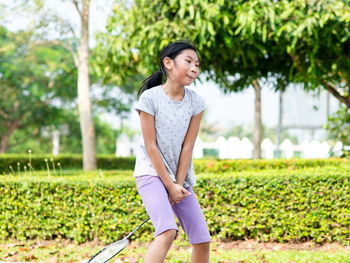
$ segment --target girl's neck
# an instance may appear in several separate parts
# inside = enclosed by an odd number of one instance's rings
[[[184,95],[184,86],[180,85],[178,85],[175,83],[169,83],[171,82],[167,80],[162,86],[163,91],[168,95],[171,99],[180,101],[183,99]]]

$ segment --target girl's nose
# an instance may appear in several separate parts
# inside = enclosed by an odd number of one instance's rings
[[[198,70],[196,66],[193,66],[191,69],[192,72],[196,74],[198,73]]]

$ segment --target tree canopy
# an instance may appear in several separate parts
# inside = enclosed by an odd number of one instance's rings
[[[9,32],[5,27],[0,27],[0,138],[1,152],[5,152],[24,149],[28,147],[32,149],[50,149],[50,147],[36,145],[35,140],[39,145],[41,140],[47,140],[39,137],[43,126],[49,126],[54,129],[60,129],[61,124],[68,124],[70,128],[67,138],[63,137],[61,150],[68,152],[81,152],[81,136],[79,132],[79,124],[76,117],[77,93],[76,85],[77,77],[77,70],[71,55],[64,47],[47,42],[39,41],[35,37],[35,32],[29,31]],[[113,138],[112,133],[116,136],[115,130],[105,128],[106,124],[98,120],[100,114],[108,112],[121,116],[130,111],[128,106],[132,100],[131,96],[122,101],[119,95],[123,92],[117,87],[112,87],[99,88],[100,92],[92,93],[94,121],[100,136],[97,147],[104,152],[113,152],[114,144],[104,147],[102,141],[103,136],[109,139]],[[100,81],[92,70],[91,76],[94,82]]]
[[[350,108],[350,70],[350,59],[348,55],[350,52],[350,33],[349,29],[350,23],[350,2],[338,0],[308,1],[298,0],[296,1],[279,1],[275,2],[267,1],[247,1],[241,5],[236,17],[240,22],[240,26],[237,31],[243,38],[242,40],[246,41],[253,38],[264,41],[270,39],[279,50],[283,53],[287,53],[292,62],[288,76],[292,78],[294,82],[303,82],[305,89],[325,88],[340,101]]]
[[[60,121],[61,111],[55,99],[60,98],[60,101],[69,100],[76,95],[73,88],[71,90],[71,83],[76,80],[75,68],[65,51],[61,48],[50,48],[40,45],[36,46],[31,39],[32,33],[23,31],[15,33],[8,32],[4,27],[0,27],[0,32],[0,134],[1,152],[5,152],[8,146],[9,139],[15,129],[26,129],[35,126],[35,135],[39,132],[39,127],[45,125],[53,125]]]
[[[148,75],[157,70],[159,51],[170,42],[182,38],[191,40],[197,44],[201,61],[201,69],[209,79],[213,80],[225,90],[239,91],[250,85],[253,79],[273,76],[288,83],[293,82],[303,82],[306,89],[325,88],[333,94],[336,98],[350,107],[349,81],[349,40],[350,6],[348,1],[334,0],[312,1],[285,1],[261,0],[248,1],[244,0],[234,1],[219,0],[213,1],[185,0],[155,1],[136,0],[132,3],[116,0],[112,14],[108,21],[107,33],[101,35],[99,47],[101,54],[100,61],[101,69],[106,79],[117,78],[122,81],[138,72]],[[276,85],[276,90],[285,87],[285,85]]]

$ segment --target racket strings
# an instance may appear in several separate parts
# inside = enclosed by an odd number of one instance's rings
[[[126,239],[124,239],[113,243],[104,249],[88,262],[95,263],[102,263],[106,262],[116,255],[128,245],[128,240]]]

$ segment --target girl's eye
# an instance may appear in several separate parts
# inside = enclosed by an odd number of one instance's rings
[[[186,62],[191,63],[189,60],[186,60]]]

